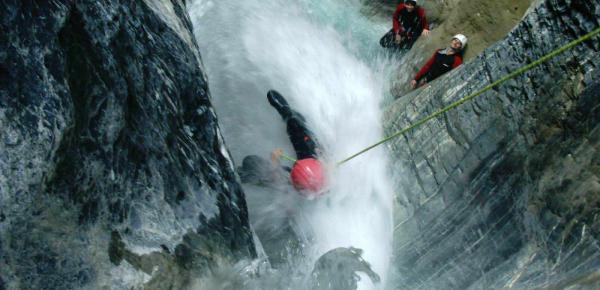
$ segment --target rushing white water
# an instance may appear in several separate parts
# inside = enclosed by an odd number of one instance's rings
[[[226,142],[238,165],[245,155],[255,154],[265,156],[274,148],[284,148],[288,155],[294,156],[281,119],[265,99],[268,89],[276,89],[286,97],[292,107],[306,117],[309,126],[325,149],[325,157],[328,161],[330,190],[326,196],[311,201],[287,194],[274,194],[273,198],[258,198],[257,188],[246,188],[249,204],[262,204],[262,210],[251,210],[251,219],[265,221],[281,219],[281,209],[291,210],[298,234],[307,237],[307,265],[301,267],[310,268],[317,258],[327,251],[339,247],[355,247],[364,250],[363,257],[382,278],[382,283],[373,286],[368,278],[363,277],[358,289],[384,289],[392,251],[392,185],[386,170],[386,156],[383,148],[377,148],[338,168],[334,163],[383,138],[379,105],[383,99],[385,74],[373,70],[374,65],[364,63],[365,55],[360,56],[358,51],[366,52],[364,37],[354,38],[350,27],[336,22],[341,16],[326,15],[321,12],[332,13],[332,9],[324,8],[320,13],[316,8],[322,3],[346,8],[338,12],[348,14],[350,10],[354,11],[351,17],[360,17],[358,7],[333,1],[235,0],[206,1],[198,0],[191,4],[190,12],[207,73],[214,104]],[[377,45],[377,39],[373,39],[372,45]],[[364,30],[359,35],[369,35]]]

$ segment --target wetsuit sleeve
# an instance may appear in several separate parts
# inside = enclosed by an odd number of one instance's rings
[[[454,62],[452,68],[455,68],[459,66],[463,63],[462,57],[458,56],[456,56],[454,60]]]
[[[422,28],[424,30],[429,30],[429,24],[428,24],[425,12],[425,9],[421,8],[419,8],[419,16],[421,20]]]
[[[420,70],[414,78],[414,80],[418,81],[429,72],[435,61],[436,55],[439,50],[436,50],[433,55],[427,62]]]
[[[400,26],[399,18],[401,11],[405,8],[404,4],[399,4],[396,10],[393,15],[393,30],[395,34],[397,34],[403,32],[404,30],[402,26],[401,24]]]

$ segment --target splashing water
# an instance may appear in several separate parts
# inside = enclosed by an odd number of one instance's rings
[[[305,200],[293,194],[245,186],[253,227],[277,224],[288,217],[293,219],[294,229],[305,243],[304,254],[306,258],[287,262],[303,269],[310,269],[321,255],[338,247],[351,247],[363,249],[362,256],[382,278],[382,282],[374,285],[363,275],[358,289],[384,289],[391,255],[392,230],[392,186],[386,170],[386,155],[382,148],[375,149],[337,169],[334,163],[383,138],[379,105],[383,101],[385,73],[364,62],[366,49],[364,35],[374,38],[365,29],[358,33],[361,41],[354,40],[349,26],[338,23],[328,23],[327,18],[336,21],[341,17],[331,17],[320,12],[331,13],[332,8],[316,9],[321,1],[276,1],[250,0],[240,1],[226,0],[214,1],[196,0],[189,8],[208,77],[214,104],[227,143],[237,164],[247,155],[254,154],[266,157],[274,148],[283,148],[290,156],[294,155],[285,131],[285,124],[266,100],[266,91],[276,89],[286,97],[292,108],[303,114],[324,149],[329,171],[328,177],[330,190],[326,196],[315,200]],[[351,13],[355,19],[359,17],[358,7],[344,9],[339,13]],[[336,5],[335,1],[327,0],[327,6]],[[340,2],[339,7],[348,7],[348,3]]]

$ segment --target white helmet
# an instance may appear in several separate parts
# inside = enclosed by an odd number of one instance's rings
[[[453,35],[452,40],[455,39],[456,39],[460,41],[462,45],[462,47],[463,49],[466,45],[468,41],[468,39],[465,35],[461,34],[458,34],[454,36]]]
[[[409,2],[414,2],[416,6],[418,3],[418,1],[416,0],[406,0],[405,3],[411,1]]]

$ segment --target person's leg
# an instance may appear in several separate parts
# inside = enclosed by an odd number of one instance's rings
[[[276,109],[287,124],[287,132],[291,142],[296,152],[297,158],[298,160],[312,157],[316,157],[318,145],[313,133],[307,128],[305,119],[301,114],[291,109],[283,96],[276,91],[270,90],[267,95],[270,104]]]
[[[394,33],[393,29],[386,33],[380,40],[380,45],[385,48],[394,48],[396,45],[394,37]]]
[[[414,37],[406,40],[406,41],[403,48],[408,50],[409,48],[410,50],[418,38],[418,36],[416,37]]]
[[[318,143],[314,137],[314,135],[306,126],[304,117],[300,114],[296,112],[293,112],[292,116],[287,119],[287,131],[288,135],[296,153],[298,160],[309,158],[317,158],[317,153]]]
[[[281,94],[274,90],[269,90],[267,94],[267,98],[269,102],[278,112],[283,119],[286,120],[292,115],[292,111],[288,103],[285,99]]]

